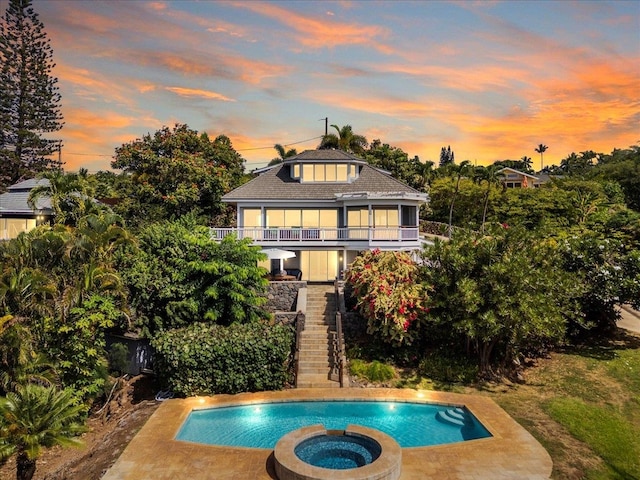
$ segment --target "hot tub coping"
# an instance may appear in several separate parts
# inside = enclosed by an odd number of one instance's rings
[[[285,435],[278,441],[274,450],[274,457],[276,474],[280,480],[397,480],[400,475],[402,463],[402,450],[398,443],[390,436],[378,430],[358,425],[349,424],[344,430],[344,434],[372,439],[380,445],[381,452],[377,459],[371,463],[354,469],[342,470],[328,469],[311,465],[298,458],[295,452],[295,448],[304,441],[318,436],[333,435],[341,431],[328,430],[322,425],[312,425],[295,430]]]

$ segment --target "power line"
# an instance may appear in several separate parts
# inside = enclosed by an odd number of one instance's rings
[[[63,152],[64,155],[88,156],[101,157],[113,157],[113,154],[99,154],[87,153],[67,152]],[[314,140],[322,138],[322,136],[318,136],[299,141],[283,144],[284,147],[308,142]],[[238,152],[245,151],[250,151],[268,149],[273,149],[275,146],[266,146],[262,147],[256,147],[240,149],[234,149]],[[255,161],[250,163],[256,163]]]
[[[302,143],[304,143],[321,138],[323,137],[321,136],[317,136],[308,139],[295,142],[288,143],[282,145],[285,147]],[[267,146],[263,147],[256,147],[240,149],[236,149],[236,151],[240,152],[241,151],[249,151],[267,149],[272,149],[275,147],[273,146]]]

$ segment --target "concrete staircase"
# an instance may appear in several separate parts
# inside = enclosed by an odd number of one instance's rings
[[[307,285],[307,298],[305,328],[300,335],[298,373],[296,384],[297,388],[339,388],[339,382],[330,380],[329,376],[332,362],[331,339],[330,331],[335,331],[335,314],[336,310],[334,285]]]

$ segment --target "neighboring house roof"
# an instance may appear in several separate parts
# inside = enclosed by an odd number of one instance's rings
[[[32,215],[36,213],[33,208],[29,205],[28,200],[30,191],[37,186],[43,185],[45,186],[49,185],[49,179],[30,179],[18,183],[8,187],[8,191],[0,195],[0,215]],[[53,213],[51,205],[50,198],[42,195],[37,201],[35,206],[35,210],[41,210],[41,213],[48,215]]]
[[[533,180],[538,180],[538,177],[534,175],[523,172],[509,167],[505,167],[501,169],[497,171],[497,172],[501,173],[506,172],[512,173],[526,177],[527,177]],[[507,178],[503,179],[507,181]]]
[[[259,176],[223,196],[222,200],[231,203],[247,200],[334,200],[338,197],[346,197],[358,194],[362,195],[376,193],[381,195],[392,193],[402,196],[418,196],[426,198],[425,194],[406,185],[380,170],[370,166],[363,160],[345,152],[337,150],[308,150],[296,156],[288,158],[283,162],[263,171]],[[345,182],[302,183],[290,176],[291,164],[312,162],[335,163],[346,161],[360,165],[360,172],[358,177],[349,183]]]
[[[549,182],[553,178],[559,178],[559,176],[554,175],[554,176],[544,173],[539,173],[537,183],[541,183],[540,184]]]

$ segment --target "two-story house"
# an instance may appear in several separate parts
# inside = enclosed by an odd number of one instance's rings
[[[294,252],[296,257],[285,260],[285,269],[301,269],[303,281],[329,281],[339,276],[360,251],[377,248],[383,250],[415,250],[421,247],[419,231],[419,206],[428,201],[428,196],[396,180],[387,172],[374,168],[361,159],[339,150],[308,150],[277,165],[260,170],[254,179],[223,196],[222,201],[237,206],[237,228],[212,228],[212,237],[219,239],[233,233],[239,238],[250,238],[265,249],[276,248]],[[271,270],[275,265],[265,264]]]

